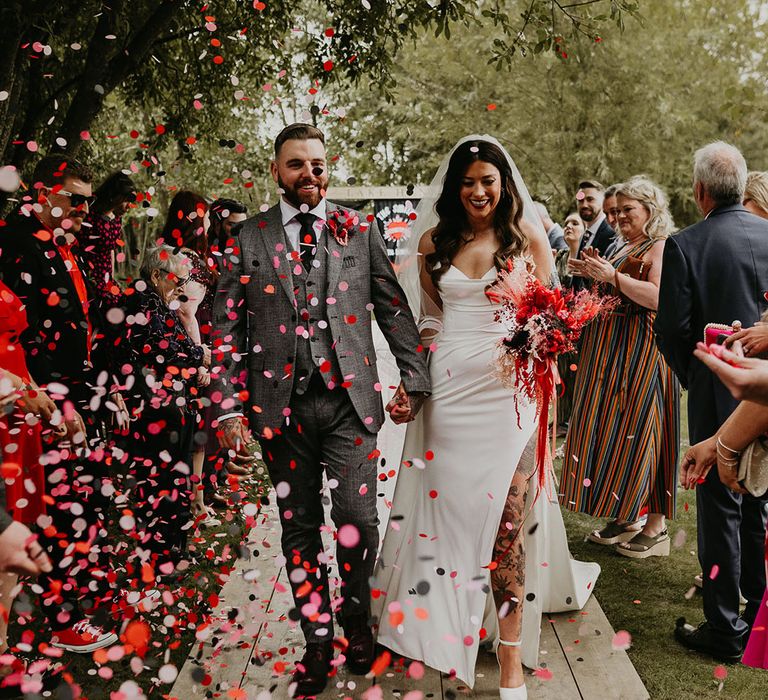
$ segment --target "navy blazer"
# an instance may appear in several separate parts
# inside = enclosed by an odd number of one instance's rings
[[[741,321],[745,328],[754,325],[768,305],[764,296],[768,288],[768,222],[750,213],[739,204],[716,208],[703,220],[670,237],[665,244],[657,314],[654,326],[658,346],[683,386],[689,390],[689,431],[691,444],[711,437],[739,403],[708,368],[692,355],[697,342],[703,340],[704,326],[708,323],[730,324],[735,320]]]
[[[606,251],[615,238],[616,233],[604,217],[597,231],[591,244],[592,247],[598,250],[601,256],[605,256]],[[584,249],[587,239],[586,232],[581,242],[579,252]]]

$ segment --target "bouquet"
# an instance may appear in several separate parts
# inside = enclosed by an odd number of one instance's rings
[[[496,321],[505,324],[508,330],[507,334],[499,343],[494,363],[495,373],[505,387],[514,389],[518,423],[520,418],[517,402],[520,395],[536,404],[538,420],[537,460],[540,484],[544,484],[546,464],[548,460],[547,441],[549,406],[555,394],[555,386],[560,383],[556,360],[559,354],[574,350],[584,326],[600,314],[615,307],[618,298],[601,296],[590,290],[574,291],[547,287],[531,274],[524,264],[509,264],[507,269],[500,272],[496,281],[485,292],[490,301],[501,306],[495,313]]]

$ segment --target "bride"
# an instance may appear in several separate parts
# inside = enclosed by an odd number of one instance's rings
[[[497,638],[502,700],[526,698],[522,663],[536,667],[541,612],[579,608],[587,601],[600,567],[571,560],[553,485],[525,500],[534,462],[536,407],[503,387],[492,371],[493,351],[506,329],[493,319],[496,308],[484,294],[505,264],[526,265],[543,283],[555,280],[551,250],[522,179],[507,151],[491,136],[469,136],[458,143],[440,167],[428,195],[419,205],[412,253],[400,262],[400,280],[419,319],[423,347],[430,350],[432,393],[419,416],[407,428],[404,447],[396,426],[390,424],[379,436],[379,450],[391,464],[400,465],[388,524],[374,578],[373,614],[379,618],[378,643],[406,657],[420,660],[444,673],[454,673],[472,687],[479,644]],[[407,402],[396,396],[390,403],[393,418],[410,415]]]

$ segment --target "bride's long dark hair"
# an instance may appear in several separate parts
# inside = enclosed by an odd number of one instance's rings
[[[440,278],[447,270],[455,256],[464,245],[473,239],[465,210],[459,195],[462,181],[471,164],[480,161],[494,165],[501,173],[501,196],[493,215],[495,231],[501,244],[493,257],[497,269],[503,269],[507,260],[524,252],[527,247],[527,239],[520,226],[523,213],[522,201],[515,185],[511,167],[503,151],[493,143],[481,140],[466,142],[457,147],[450,159],[440,195],[435,205],[439,221],[432,234],[435,251],[426,256],[426,265],[433,282],[437,286]]]

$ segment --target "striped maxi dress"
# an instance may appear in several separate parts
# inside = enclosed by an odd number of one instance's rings
[[[576,375],[573,411],[564,451],[561,485],[561,504],[569,510],[586,513],[594,517],[616,518],[629,521],[637,520],[643,508],[673,518],[675,512],[680,426],[680,394],[679,383],[657,348],[652,328],[655,313],[622,296],[620,305],[612,312],[598,318],[584,330]],[[621,272],[629,256],[642,257],[655,242],[647,240],[613,257],[611,263]]]

